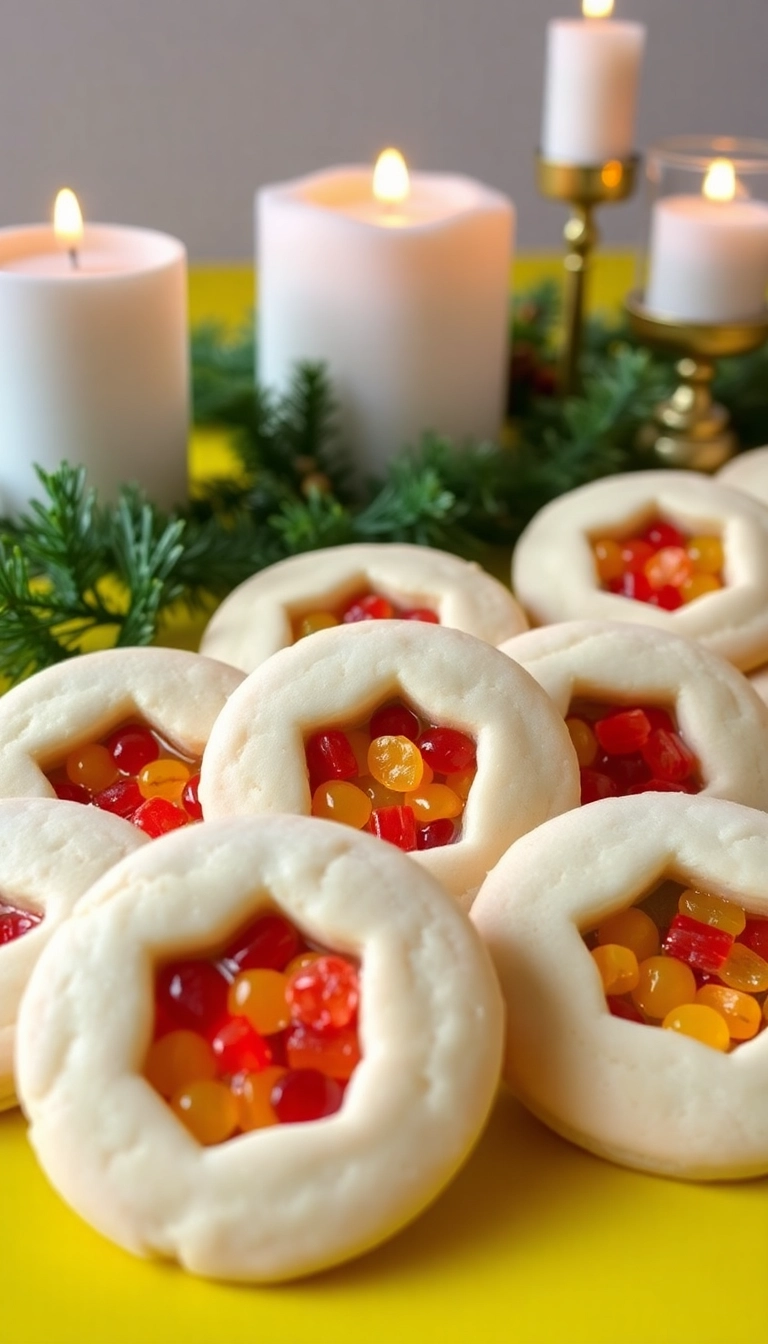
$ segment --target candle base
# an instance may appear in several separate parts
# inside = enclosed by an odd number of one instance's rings
[[[549,160],[538,153],[536,163],[537,187],[545,198],[564,202],[572,206],[572,213],[564,228],[565,255],[564,326],[563,342],[559,370],[559,389],[562,395],[574,394],[579,388],[579,370],[584,320],[586,276],[594,250],[599,240],[599,233],[594,221],[594,210],[599,205],[619,202],[628,198],[634,190],[640,160],[638,155],[593,166],[570,164]]]
[[[655,314],[646,309],[638,295],[634,294],[626,299],[625,308],[633,333],[642,341],[656,348],[679,351],[682,355],[675,367],[680,381],[671,397],[658,404],[651,419],[640,429],[637,446],[653,455],[664,465],[713,473],[736,452],[738,443],[725,408],[712,400],[711,387],[717,359],[749,353],[759,348],[768,338],[768,310],[753,318],[723,323],[693,323]]]

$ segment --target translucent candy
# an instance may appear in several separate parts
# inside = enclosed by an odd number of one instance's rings
[[[734,936],[724,930],[677,913],[672,920],[662,945],[667,956],[685,962],[695,970],[722,975],[722,969],[731,951]]]
[[[372,716],[370,722],[369,741],[381,736],[400,736],[415,742],[420,732],[419,720],[416,714],[405,706],[400,704],[388,704],[377,710]]]
[[[582,769],[580,773],[581,793],[581,804],[584,805],[602,798],[619,795],[619,788],[615,781],[604,773],[590,769]]]
[[[597,928],[598,944],[617,944],[632,951],[639,962],[657,954],[659,949],[659,934],[656,924],[645,912],[634,906],[618,912],[608,918]]]
[[[752,995],[720,985],[708,984],[703,986],[697,991],[696,1002],[705,1004],[721,1014],[726,1022],[731,1039],[739,1041],[751,1039],[759,1030],[761,1023],[761,1011],[758,1002]]]
[[[203,813],[198,794],[200,779],[199,772],[189,778],[183,790],[181,800],[184,810],[192,821],[203,820]]]
[[[646,561],[643,571],[653,591],[659,591],[668,585],[678,590],[680,585],[691,577],[693,570],[692,561],[683,547],[663,547]]]
[[[638,983],[639,975],[638,961],[634,953],[628,948],[614,944],[604,944],[593,949],[591,954],[600,974],[604,990],[607,995],[621,995],[634,989]]]
[[[0,946],[12,942],[30,931],[41,923],[43,917],[41,913],[32,910],[22,909],[0,900]]]
[[[84,787],[91,793],[101,792],[118,778],[118,769],[109,750],[98,743],[90,743],[71,752],[67,757],[65,763],[65,771],[71,783]]]
[[[678,906],[679,913],[699,922],[721,929],[735,937],[742,933],[747,921],[745,911],[735,903],[713,894],[687,888],[680,895]]]
[[[277,913],[267,913],[261,915],[233,938],[225,950],[222,958],[237,970],[267,968],[283,970],[299,950],[301,941],[297,930],[285,916]]]
[[[219,969],[208,961],[191,959],[178,961],[161,968],[156,978],[156,1003],[158,1011],[180,1028],[203,1032],[212,1024],[217,1024],[226,1015],[227,1005],[228,981]]]
[[[642,535],[642,539],[649,543],[655,549],[670,547],[683,547],[685,543],[685,536],[676,526],[658,518],[646,528]]]
[[[184,789],[190,778],[190,769],[183,761],[165,757],[161,757],[145,766],[139,773],[137,781],[143,799],[160,798],[173,803],[180,802]]]
[[[285,1067],[272,1065],[259,1072],[247,1074],[237,1080],[237,1086],[232,1088],[237,1100],[239,1128],[246,1132],[273,1126],[279,1123],[278,1118],[271,1104],[271,1096],[274,1086],[288,1072]]]
[[[600,745],[607,754],[616,755],[638,751],[647,741],[651,732],[650,722],[642,709],[630,709],[607,715],[595,723],[595,734]]]
[[[357,774],[358,768],[354,753],[349,741],[344,733],[338,730],[331,729],[313,734],[306,742],[306,758],[311,780],[314,786],[332,779],[351,779]]]
[[[289,980],[286,974],[270,969],[243,971],[229,988],[227,1005],[230,1015],[245,1017],[262,1036],[272,1035],[284,1029],[291,1019],[287,996]]]
[[[131,817],[132,823],[153,839],[188,824],[189,818],[185,812],[166,799],[159,797],[155,797],[145,800]]]
[[[417,746],[406,737],[386,735],[375,739],[371,742],[368,754],[368,768],[371,776],[386,787],[398,791],[407,792],[418,788],[423,774],[423,765],[421,752]]]
[[[624,562],[621,545],[614,540],[608,538],[598,540],[593,543],[593,552],[598,578],[602,584],[607,584],[612,580],[621,577],[624,571]]]
[[[321,630],[334,627],[339,624],[339,619],[331,611],[319,610],[308,613],[296,621],[294,628],[294,639],[297,640],[308,636]]]
[[[392,619],[396,614],[394,606],[389,600],[376,594],[368,593],[352,601],[342,612],[341,619],[343,623],[352,623],[369,620]]]
[[[721,582],[715,575],[695,572],[691,577],[680,586],[680,593],[683,603],[687,604],[702,596],[720,590],[723,586]]]
[[[592,728],[586,721],[575,717],[567,717],[565,722],[577,756],[579,767],[588,767],[592,765],[598,752],[598,743]]]
[[[312,797],[311,814],[316,817],[333,820],[360,830],[366,826],[371,816],[372,802],[365,792],[349,781],[335,780],[319,786]]]
[[[665,782],[681,782],[689,778],[696,770],[696,758],[676,732],[669,732],[662,729],[653,729],[648,739],[641,748],[643,758],[655,778]]]
[[[298,1123],[322,1118],[338,1111],[343,1099],[343,1090],[338,1082],[314,1069],[289,1070],[276,1082],[271,1093],[272,1106],[281,1123]]]
[[[734,942],[727,959],[717,972],[719,978],[730,988],[753,993],[761,993],[768,990],[768,962],[742,942]]]
[[[661,1023],[662,1027],[693,1038],[705,1045],[723,1052],[728,1050],[730,1043],[729,1029],[723,1017],[713,1008],[701,1002],[681,1004],[668,1012]]]
[[[417,829],[417,849],[422,850],[440,847],[452,842],[455,837],[455,826],[453,821],[447,818],[442,818],[429,823]]]
[[[134,778],[122,778],[93,796],[92,801],[95,806],[119,816],[130,819],[142,804],[144,799]]]
[[[418,745],[425,759],[436,773],[447,774],[476,767],[476,749],[474,741],[465,734],[455,729],[436,727],[427,730],[419,739]]]
[[[137,776],[144,766],[157,759],[160,753],[160,744],[156,736],[149,728],[136,724],[124,728],[115,733],[106,741],[105,745],[122,774]]]
[[[336,1030],[350,1025],[356,1018],[359,999],[359,983],[356,969],[347,959],[336,955],[324,955],[298,971],[287,981],[286,992],[291,1019],[319,1031]]]
[[[655,548],[647,541],[640,538],[626,539],[620,543],[625,573],[640,575],[646,563],[654,553]],[[646,585],[650,588],[645,579]]]
[[[471,786],[476,776],[476,769],[473,767],[468,767],[463,770],[447,773],[445,780],[446,784],[465,802],[468,797]],[[426,782],[424,778],[421,782]]]
[[[461,798],[444,784],[434,783],[406,795],[406,803],[412,809],[417,822],[426,824],[440,819],[453,819],[459,817],[464,809]]]
[[[640,963],[638,985],[631,991],[634,1004],[649,1017],[663,1020],[671,1010],[685,1003],[693,1003],[696,993],[696,981],[692,970],[686,964],[671,957],[658,955],[650,957]]]
[[[763,958],[768,960],[768,919],[762,919],[751,916],[746,919],[744,929],[739,936],[739,940]]]
[[[190,1030],[178,1030],[166,1034],[153,1042],[148,1053],[144,1071],[148,1080],[164,1097],[169,1098],[185,1086],[194,1082],[213,1079],[217,1071],[216,1059],[210,1044],[202,1035]]]
[[[690,538],[687,543],[687,550],[695,571],[701,574],[714,575],[721,575],[724,563],[724,551],[721,538],[713,535],[698,535]]]
[[[395,845],[407,853],[417,848],[417,832],[414,814],[410,807],[398,806],[399,807],[374,808],[371,815],[370,824],[371,832],[379,838]]]
[[[209,1146],[223,1142],[234,1134],[238,1125],[238,1101],[228,1087],[221,1082],[205,1080],[190,1084],[177,1092],[171,1100],[172,1109],[189,1131],[202,1145]]]
[[[314,1069],[328,1076],[341,1080],[348,1080],[362,1057],[356,1029],[352,1027],[328,1033],[320,1033],[300,1023],[296,1023],[289,1032],[286,1041],[286,1058],[291,1069]]]
[[[403,801],[403,793],[388,788],[370,775],[365,775],[356,779],[355,783],[366,795],[370,799],[374,809],[380,809],[400,806]]]
[[[243,1072],[258,1071],[272,1062],[271,1052],[266,1042],[245,1017],[237,1016],[225,1021],[210,1041],[217,1064],[217,1069],[221,1074],[232,1075]]]

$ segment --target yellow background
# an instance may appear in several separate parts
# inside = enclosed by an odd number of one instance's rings
[[[502,1344],[768,1344],[768,1187],[765,1180],[712,1186],[681,1184],[627,1172],[593,1158],[555,1137],[504,1094],[468,1164],[435,1204],[402,1234],[354,1263],[295,1285],[249,1289],[194,1280],[172,1267],[135,1260],[90,1231],[49,1189],[32,1156],[18,1111],[0,1116],[0,1341],[4,1344],[271,1344],[376,1344],[386,1341]],[[247,269],[205,269],[191,276],[192,320],[216,315],[235,325],[246,317],[252,281]],[[631,261],[621,257],[602,259],[594,290],[599,302],[615,300],[631,282]],[[529,259],[517,268],[520,287],[557,266],[551,260]],[[199,470],[211,462],[214,449],[207,435],[195,444]]]

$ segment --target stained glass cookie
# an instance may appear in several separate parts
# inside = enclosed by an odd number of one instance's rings
[[[613,622],[573,621],[547,626],[507,641],[500,648],[529,671],[549,694],[566,721],[579,757],[583,803],[602,797],[656,791],[708,794],[768,810],[768,711],[749,681],[731,665],[696,642],[646,626]]]
[[[579,804],[577,758],[561,716],[531,677],[499,651],[461,632],[431,625],[373,622],[323,631],[276,654],[248,677],[217,720],[202,761],[200,795],[206,817],[274,812],[321,816],[369,831],[409,852],[466,905],[485,875],[513,840],[549,817]]]
[[[146,842],[139,830],[108,814],[87,813],[70,803],[65,805],[46,799],[0,801],[0,1109],[17,1104],[12,1070],[18,1005],[36,962],[57,928],[69,917],[82,894],[113,865]]]
[[[745,671],[768,661],[768,509],[758,501],[693,472],[654,471],[604,478],[558,498],[539,512],[523,533],[513,555],[513,588],[535,625],[574,619],[600,619],[645,624],[698,640]]]
[[[301,1275],[342,1261],[378,1243],[416,1215],[450,1179],[479,1135],[494,1097],[501,1064],[503,1015],[499,989],[487,953],[467,919],[434,880],[394,849],[345,828],[306,818],[270,817],[208,822],[149,844],[95,885],[72,919],[51,939],[25,997],[19,1024],[19,1086],[33,1147],[50,1181],[77,1212],[105,1235],[137,1255],[175,1259],[193,1274],[265,1282]],[[299,1049],[277,1030],[273,997],[268,1032],[254,1028],[253,999],[265,1010],[264,980],[283,977],[291,986],[282,1008]],[[197,1064],[179,1064],[179,1052],[159,1061],[157,1047],[171,1035],[193,1036],[198,1028]],[[337,1042],[355,1033],[358,1057],[350,1062]],[[314,1063],[305,1058],[314,1041]]]
[[[398,619],[438,624],[462,630],[495,645],[527,628],[526,617],[508,589],[476,565],[447,553],[420,546],[392,544],[355,544],[302,554],[273,565],[240,585],[214,614],[203,636],[201,652],[251,672],[272,654],[321,629],[357,621]]]
[[[640,1170],[687,1179],[719,1181],[768,1173],[768,1040],[763,1004],[768,981],[768,817],[762,812],[716,798],[650,794],[605,800],[554,820],[516,843],[487,878],[470,914],[491,952],[508,1009],[505,1078],[525,1104],[556,1132],[594,1153]]]

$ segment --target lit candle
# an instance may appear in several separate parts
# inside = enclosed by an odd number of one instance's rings
[[[175,239],[152,231],[108,225],[83,225],[75,196],[67,191],[57,198],[54,224],[0,229],[0,507],[14,512],[41,493],[33,463],[51,472],[63,460],[86,466],[89,482],[111,498],[122,481],[136,481],[162,506],[180,502],[187,495],[188,363],[185,247]]]
[[[634,151],[635,118],[640,68],[645,42],[645,27],[640,23],[611,20],[613,0],[582,0],[583,19],[555,19],[548,24],[546,69],[541,150],[544,159],[574,165],[597,166],[612,160],[628,158]]]
[[[257,196],[258,270],[258,370],[261,381],[284,389],[298,360],[322,361],[327,365],[340,408],[342,436],[363,473],[380,470],[388,458],[428,429],[460,439],[497,436],[503,418],[507,356],[509,277],[515,212],[508,198],[466,177],[408,173],[401,156],[389,150],[375,169],[343,166],[260,191]]]
[[[650,312],[682,321],[716,323],[755,317],[764,311],[768,276],[768,203],[746,198],[729,159],[713,161],[705,176],[701,194],[664,196],[654,204],[651,227],[648,281],[644,304]]]

